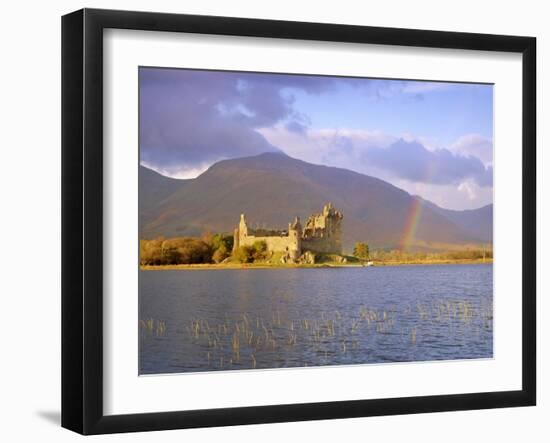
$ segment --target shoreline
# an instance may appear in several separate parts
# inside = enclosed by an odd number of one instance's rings
[[[372,266],[355,263],[346,263],[348,264],[336,263],[302,264],[276,264],[256,263],[242,264],[232,263],[230,264],[189,264],[167,265],[140,265],[140,270],[145,271],[184,270],[237,270],[260,269],[285,269],[342,268],[367,268]],[[377,262],[371,267],[406,266],[429,265],[450,265],[473,264],[492,264],[494,259],[489,259],[434,260],[430,261],[423,261],[419,260],[405,261]]]

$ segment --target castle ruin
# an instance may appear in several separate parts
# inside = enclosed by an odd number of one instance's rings
[[[307,253],[342,254],[342,225],[343,214],[335,209],[332,204],[328,203],[323,208],[322,213],[311,215],[303,228],[299,217],[295,217],[294,221],[288,224],[288,230],[252,229],[247,225],[245,214],[241,214],[239,225],[234,231],[234,251],[241,246],[250,246],[259,241],[264,241],[269,252],[283,252],[282,262],[297,262]]]

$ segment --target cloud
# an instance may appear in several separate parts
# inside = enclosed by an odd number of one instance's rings
[[[285,125],[285,128],[289,131],[298,134],[305,134],[307,130],[307,126],[299,122],[294,120],[289,122]]]
[[[258,130],[270,143],[281,148],[286,154],[309,162],[347,168],[356,170],[360,163],[361,153],[370,148],[388,146],[398,138],[379,131],[338,129],[307,129],[299,131],[281,125],[273,127],[262,128]]]
[[[296,103],[307,95],[336,94],[357,96],[366,107],[384,99],[412,104],[426,95],[455,88],[456,84],[391,80],[377,80],[314,76],[148,68],[140,68],[140,162],[165,175],[183,178],[194,178],[218,160],[255,155],[271,151],[282,151],[289,155],[309,162],[345,168],[386,180],[410,192],[432,199],[440,204],[449,196],[449,201],[458,202],[466,207],[490,199],[492,183],[492,141],[477,134],[466,134],[447,148],[441,148],[437,140],[417,134],[390,134],[377,130],[334,128],[313,128],[310,119]]]
[[[420,143],[414,141],[410,142],[400,139],[386,148],[375,148],[364,151],[363,160],[385,170],[392,172],[396,177],[406,179],[413,182],[431,183],[439,185],[452,184],[459,184],[468,178],[473,180],[481,187],[492,186],[492,166],[487,167],[476,157],[456,154],[447,149],[428,150]]]
[[[412,182],[426,183],[434,185],[458,185],[469,178],[482,187],[492,186],[492,165],[485,166],[479,158],[445,149],[428,148],[422,143],[409,135],[406,140],[380,131],[354,130],[309,130],[305,133],[297,133],[281,127],[263,128],[259,130],[269,142],[280,147],[288,155],[308,161],[346,168],[387,179],[403,179]]]
[[[412,195],[419,195],[428,200],[444,208],[460,210],[469,209],[475,209],[484,206],[493,202],[493,187],[480,187],[473,181],[468,179],[459,185],[437,185],[413,182],[398,179],[393,181],[393,184],[407,191]]]
[[[176,175],[184,169],[195,170],[205,163],[211,164],[223,158],[247,156],[278,149],[273,143],[269,143],[258,129],[283,124],[288,131],[304,136],[311,125],[309,117],[294,109],[295,95],[297,91],[311,95],[325,94],[340,88],[352,88],[367,98],[382,100],[401,94],[413,95],[451,87],[452,84],[295,75],[151,68],[140,68],[140,146],[141,160],[149,165],[170,175]],[[343,140],[335,142],[342,147]]]
[[[481,160],[473,156],[441,148],[423,142],[424,138],[407,133],[399,137],[379,131],[336,129],[309,129],[304,134],[287,130],[283,125],[259,130],[266,139],[275,146],[279,146],[290,156],[314,163],[340,167],[380,178],[393,184],[414,195],[419,195],[444,207],[456,209],[472,209],[492,202],[492,166],[483,164]]]
[[[334,87],[334,81],[329,78],[263,74],[147,68],[141,68],[140,73],[140,149],[141,161],[169,175],[181,175],[182,170],[195,170],[205,163],[211,164],[221,159],[248,156],[278,149],[264,138],[256,129],[285,121],[290,130],[303,133],[309,124],[307,117],[296,112],[293,108],[293,90],[300,90],[310,94],[319,94]]]
[[[167,176],[178,179],[190,179],[195,178],[207,170],[211,165],[211,163],[206,163],[198,164],[192,167],[185,166],[177,167],[171,167],[167,169],[151,164],[145,161],[141,161],[140,164],[144,166],[157,172],[162,175]]]
[[[315,76],[152,68],[140,68],[140,147],[141,161],[170,175],[184,175],[183,170],[200,170],[204,164],[211,164],[224,158],[249,156],[268,151],[276,151],[281,147],[267,140],[259,129],[273,127],[282,124],[288,132],[305,136],[311,125],[309,117],[294,108],[296,92],[312,95],[326,94],[339,88],[352,88],[366,98],[381,100],[402,94],[411,96],[451,87],[453,84]],[[335,153],[348,143],[342,137],[334,139]]]
[[[467,196],[469,200],[475,200],[477,196],[477,194],[475,185],[476,184],[469,181],[465,181],[460,184],[457,189],[461,192],[464,192]]]
[[[461,137],[454,143],[450,146],[450,150],[458,154],[474,156],[478,158],[487,166],[493,164],[493,144],[491,139],[482,136],[478,134],[468,134]]]
[[[435,91],[439,91],[447,89],[453,87],[453,83],[442,82],[424,81],[407,81],[402,83],[403,92],[413,94],[418,94],[430,92]]]
[[[367,83],[361,80],[356,80],[358,86],[365,91],[368,96],[373,97],[379,100],[384,100],[399,97],[406,101],[420,101],[424,100],[427,94],[436,93],[449,90],[455,88],[458,84],[450,82],[419,81],[403,80],[389,80],[381,79]]]

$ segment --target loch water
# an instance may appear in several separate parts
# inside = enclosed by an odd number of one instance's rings
[[[427,265],[331,268],[237,269],[139,271],[139,374],[155,374],[189,372],[421,361],[491,358],[493,354],[493,264]]]

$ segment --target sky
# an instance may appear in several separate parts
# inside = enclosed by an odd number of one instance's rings
[[[292,157],[316,164],[340,167],[383,179],[407,191],[450,209],[474,209],[493,202],[493,85],[480,84],[277,74],[154,68],[141,67],[139,72],[140,114],[140,163],[164,175],[177,178],[195,178],[219,160],[250,156],[270,151],[280,151]]]

